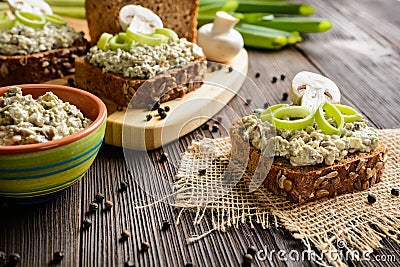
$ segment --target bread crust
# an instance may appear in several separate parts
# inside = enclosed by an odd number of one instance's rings
[[[272,165],[266,158],[262,156],[259,150],[242,138],[244,129],[239,120],[230,127],[230,134],[232,145],[232,153],[231,158],[237,160],[246,166],[247,171],[258,178],[264,179],[263,186],[275,194],[283,196],[292,202],[299,203],[304,203],[326,198],[331,198],[343,194],[358,191],[365,190],[377,183],[381,181],[385,167],[387,148],[381,145],[370,153],[355,153],[350,155],[343,161],[330,166],[322,164],[311,166],[304,166],[300,167],[292,166],[287,159],[280,157],[274,157]],[[264,177],[257,177],[256,170],[258,168],[257,173],[259,173]]]
[[[177,33],[179,37],[183,37],[191,42],[195,42],[197,31],[196,29],[197,23],[196,15],[198,10],[199,0],[144,0],[104,0],[100,1],[96,0],[85,0],[86,12],[86,17],[88,22],[88,26],[92,45],[96,43],[103,32],[106,32],[114,34],[121,31],[119,20],[119,10],[124,6],[130,4],[140,5],[150,9],[162,19],[164,27],[172,29]]]
[[[60,78],[64,76],[74,74],[75,70],[75,64],[74,62],[75,58],[86,54],[89,48],[89,44],[85,39],[82,44],[71,47],[58,49],[27,55],[22,55],[8,56],[0,55],[0,86],[14,85],[28,83],[39,83],[54,79]]]
[[[75,85],[79,88],[86,90],[98,96],[105,102],[114,104],[120,107],[147,108],[157,102],[161,103],[178,98],[182,97],[187,93],[193,91],[202,85],[206,68],[206,63],[205,58],[188,63],[184,66],[171,69],[148,80],[132,78],[125,78],[119,75],[112,73],[105,73],[98,67],[94,66],[88,62],[88,56],[83,56],[75,60],[76,69],[75,80]],[[131,101],[134,96],[135,98]]]

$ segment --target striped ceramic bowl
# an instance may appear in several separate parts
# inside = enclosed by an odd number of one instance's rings
[[[93,162],[102,143],[105,131],[107,112],[105,105],[99,98],[85,91],[66,86],[42,84],[29,84],[25,85],[19,85],[22,89],[23,94],[31,94],[34,99],[48,91],[52,92],[65,102],[69,102],[81,110],[84,115],[93,121],[91,125],[81,131],[58,140],[35,144],[8,146],[0,146],[0,197],[12,198],[22,200],[28,202],[42,199],[55,194],[68,187],[83,177],[86,172]],[[8,87],[0,88],[0,95],[3,96]]]

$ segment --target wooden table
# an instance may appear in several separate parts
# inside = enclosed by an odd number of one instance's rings
[[[285,230],[272,228],[265,230],[256,225],[254,230],[246,225],[229,229],[225,233],[215,232],[197,242],[187,245],[186,240],[191,234],[204,232],[212,227],[206,223],[192,226],[193,214],[187,212],[182,215],[181,224],[172,226],[168,231],[160,231],[162,220],[175,221],[179,212],[170,206],[162,203],[145,209],[135,209],[135,205],[145,202],[149,203],[153,200],[144,193],[134,181],[136,176],[152,177],[156,175],[138,167],[130,176],[127,171],[122,149],[108,145],[103,145],[93,165],[83,179],[54,200],[34,206],[3,207],[0,211],[0,250],[9,253],[18,252],[22,257],[21,266],[49,266],[54,252],[60,250],[66,252],[60,266],[121,266],[130,258],[138,266],[183,266],[190,261],[199,266],[239,266],[242,261],[243,253],[250,245],[277,251],[281,249],[286,251],[295,250],[301,251],[306,248]],[[287,92],[290,81],[298,71],[305,70],[321,73],[333,79],[341,89],[344,103],[356,106],[378,128],[400,128],[400,15],[400,2],[396,0],[339,0],[335,1],[303,0],[317,7],[317,16],[326,17],[333,21],[334,27],[327,33],[304,35],[304,41],[298,45],[274,52],[249,49],[249,77],[259,87],[270,104],[281,103],[283,93]],[[196,135],[219,137],[227,134],[225,128],[217,133],[199,129],[163,149],[171,155],[178,155],[185,150]],[[102,193],[115,204],[111,212],[100,212],[90,215],[85,214],[96,193]],[[383,240],[384,248],[376,251],[373,255],[394,255],[396,262],[380,262],[379,266],[400,266],[400,246],[392,241]],[[148,152],[159,175],[171,180],[176,172],[176,167],[169,163],[160,164],[157,160],[162,150]],[[310,262],[281,261],[276,254],[272,261],[256,261],[256,266],[317,266]],[[250,82],[245,82],[240,95],[253,100],[252,105],[262,107],[264,102]],[[246,115],[251,109],[237,96],[229,105],[240,115]],[[129,230],[133,236],[126,242],[119,242],[120,232],[125,229]],[[88,231],[81,231],[82,220],[88,217],[94,224]],[[140,245],[144,240],[152,245],[147,253],[139,253]],[[119,183],[125,180],[129,182],[128,190],[122,194],[118,192]],[[375,262],[349,262],[349,266],[376,266]],[[225,108],[220,114],[226,123],[232,119]],[[279,77],[277,83],[270,83],[273,76]],[[284,81],[279,80],[281,73],[287,77]],[[255,78],[255,73],[260,73],[260,78]]]

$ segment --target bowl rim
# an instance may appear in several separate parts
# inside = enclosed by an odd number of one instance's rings
[[[42,88],[50,91],[55,88],[69,91],[74,92],[78,95],[85,95],[94,101],[98,107],[99,111],[95,120],[87,127],[80,131],[68,136],[62,138],[57,140],[54,140],[42,143],[20,145],[10,146],[0,146],[0,156],[9,156],[43,151],[63,146],[74,142],[78,140],[87,136],[97,130],[102,124],[105,120],[107,116],[107,109],[103,101],[95,95],[84,90],[63,85],[43,84],[23,84],[19,85],[14,85],[4,86],[0,87],[0,89],[8,88],[13,86],[17,86],[23,89],[26,88]],[[69,101],[67,100],[61,99],[64,101]]]

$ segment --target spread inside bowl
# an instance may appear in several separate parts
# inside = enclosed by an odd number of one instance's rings
[[[21,145],[27,144],[42,143],[63,138],[82,130],[91,124],[93,120],[87,119],[76,106],[61,100],[53,92],[47,92],[35,99],[29,94],[23,96],[21,88],[14,86],[8,88],[4,96],[0,96],[0,146]]]

